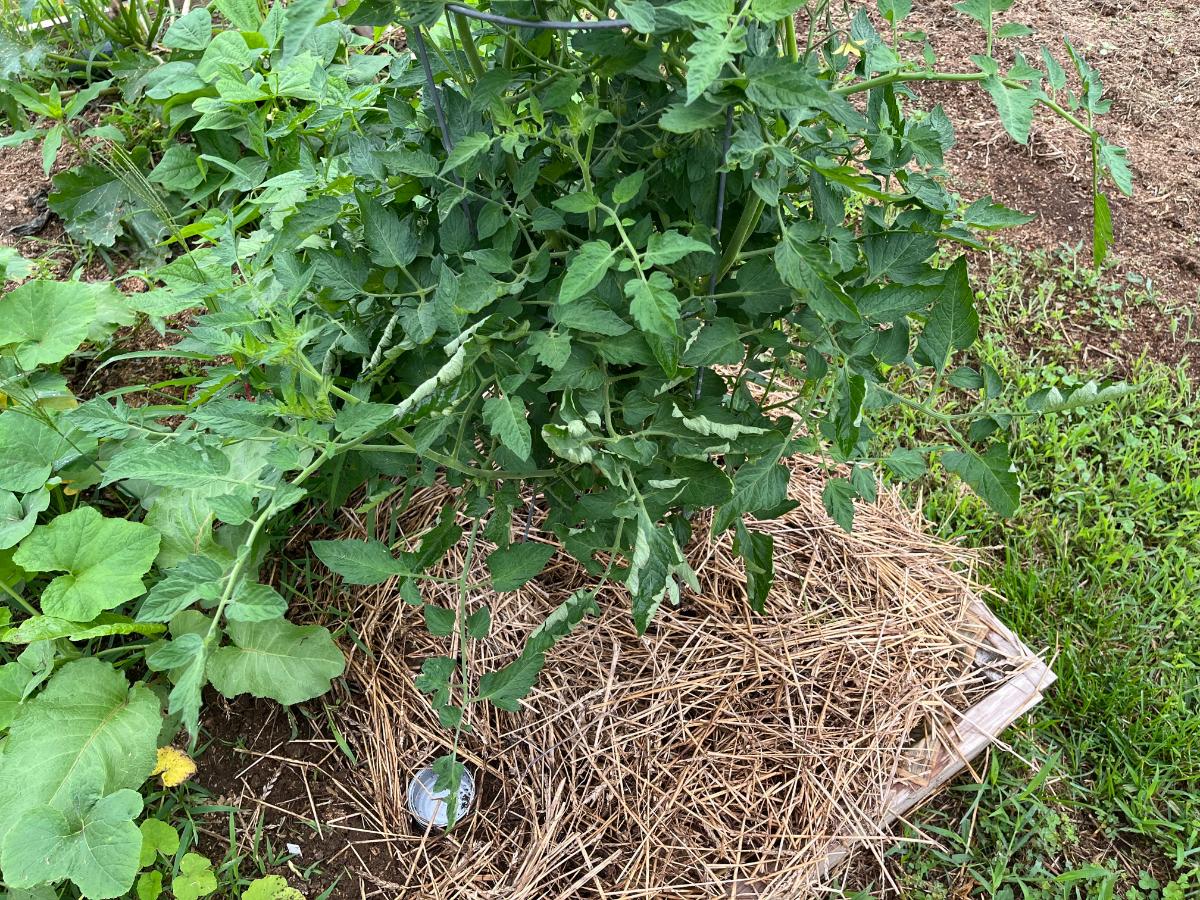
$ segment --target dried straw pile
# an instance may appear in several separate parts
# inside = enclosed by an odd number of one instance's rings
[[[978,695],[980,676],[967,674],[974,641],[965,613],[974,596],[960,552],[928,537],[898,499],[884,492],[878,504],[860,508],[851,536],[830,521],[821,507],[821,476],[808,462],[799,462],[790,487],[799,507],[785,518],[762,526],[774,534],[778,585],[763,617],[747,612],[741,570],[726,542],[697,541],[689,554],[704,591],[662,611],[644,639],[634,634],[626,598],[615,589],[601,598],[602,617],[587,620],[552,652],[539,686],[519,716],[472,708],[473,729],[459,750],[475,773],[479,791],[473,814],[448,836],[425,835],[406,814],[405,787],[413,771],[444,751],[447,737],[412,681],[422,657],[453,652],[449,640],[429,637],[417,609],[404,605],[387,585],[352,595],[351,624],[370,653],[352,652],[351,675],[361,689],[356,714],[378,818],[392,835],[387,846],[406,877],[384,894],[427,898],[806,897],[821,883],[826,855],[850,840],[880,851],[891,838],[879,823],[887,791],[910,771],[912,746]],[[477,596],[493,610],[493,635],[474,647],[473,672],[502,665],[518,652],[528,631],[586,579],[579,567],[560,554],[541,577],[517,593]],[[419,534],[444,505],[447,488],[419,492],[401,519],[404,534]],[[441,594],[426,586],[426,599],[454,606],[452,585]],[[460,555],[446,562],[444,575],[458,575]]]

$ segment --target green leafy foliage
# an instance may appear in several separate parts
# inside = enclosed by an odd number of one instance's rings
[[[282,619],[265,621],[231,622],[227,630],[232,643],[215,651],[208,663],[208,677],[216,689],[230,699],[246,692],[256,697],[266,697],[288,705],[305,701],[326,692],[332,679],[341,675],[345,667],[345,660],[326,629],[316,626],[296,626]]]
[[[77,622],[88,622],[105,609],[111,609],[145,592],[143,576],[148,572],[159,550],[159,536],[152,528],[140,523],[106,518],[94,508],[82,507],[57,518],[48,525],[36,527],[13,555],[14,562],[29,572],[66,571],[64,575],[54,578],[41,594],[41,606],[44,614]]]
[[[153,768],[160,717],[158,701],[144,685],[129,686],[124,676],[99,659],[83,659],[63,665],[41,693],[20,705],[0,755],[0,870],[13,887],[30,887],[44,881],[71,878],[89,897],[117,897],[133,886],[143,839],[133,821],[143,806],[137,790]],[[104,848],[101,866],[88,853],[89,843]],[[56,846],[61,852],[46,855],[45,848]]]
[[[449,652],[492,632],[492,611],[470,601],[480,529],[489,543],[485,576],[497,591],[517,590],[544,571],[558,546],[600,580],[624,584],[639,633],[697,582],[683,555],[698,520],[734,534],[752,609],[763,610],[774,578],[773,539],[755,523],[787,512],[790,456],[814,453],[831,474],[822,498],[832,519],[851,528],[856,502],[874,498],[873,459],[901,478],[953,471],[1004,516],[1016,511],[1020,493],[1005,439],[1013,421],[1111,397],[1109,384],[1033,395],[1020,410],[999,406],[999,377],[975,358],[980,325],[965,261],[952,248],[1027,219],[987,198],[965,205],[945,189],[943,160],[955,137],[943,110],[919,110],[903,84],[941,78],[930,55],[909,58],[898,27],[912,9],[908,0],[879,0],[889,42],[861,9],[848,23],[818,22],[796,43],[793,0],[616,2],[632,29],[519,34],[483,24],[425,34],[429,56],[359,39],[348,24],[392,22],[387,3],[362,4],[343,22],[327,0],[220,0],[167,22],[138,21],[108,36],[124,48],[102,82],[76,72],[69,90],[5,81],[2,111],[54,164],[65,141],[85,158],[56,176],[49,202],[74,239],[97,247],[136,242],[150,259],[147,294],[125,296],[106,285],[28,281],[0,301],[0,551],[12,549],[14,611],[0,625],[0,641],[22,654],[0,668],[0,784],[16,788],[17,768],[61,745],[80,759],[49,794],[38,777],[0,805],[0,823],[30,819],[19,838],[0,824],[0,869],[25,885],[70,878],[84,893],[133,887],[128,853],[168,854],[165,833],[129,842],[145,748],[162,721],[153,693],[88,655],[99,648],[165,696],[169,717],[197,735],[204,687],[296,704],[323,694],[346,664],[329,630],[286,620],[288,588],[261,573],[302,502],[329,513],[354,505],[376,539],[312,541],[314,556],[348,585],[395,584],[400,598]],[[967,0],[958,7],[984,28],[977,71],[951,74],[989,94],[1009,135],[1025,142],[1039,110],[1060,116],[1084,133],[1093,150],[1096,259],[1111,246],[1111,210],[1099,183],[1131,189],[1128,161],[1091,126],[1107,107],[1097,73],[1067,44],[1076,91],[1052,53],[1002,67],[993,45],[1024,33],[1018,23],[995,21],[1011,0]],[[507,663],[486,672],[443,654],[425,660],[415,681],[447,729],[470,731],[473,704],[522,709],[555,642],[597,609],[594,591],[572,594]],[[78,405],[65,374],[88,369],[114,328],[198,308],[168,352],[188,366],[143,409],[111,392]],[[438,478],[457,490],[439,520],[410,535],[386,516]],[[465,532],[471,530],[457,606],[425,603],[421,586]],[[168,887],[179,898],[200,898],[217,887],[208,861],[187,854]],[[900,408],[925,413],[935,435],[895,447],[877,424]],[[97,833],[115,850],[110,884],[77,866],[75,836]],[[71,706],[61,683],[91,665],[93,702]],[[102,95],[129,107],[96,128],[83,116]],[[441,20],[442,8],[426,4],[401,16],[408,31]],[[51,863],[32,857],[30,833],[62,850]],[[591,18],[609,11],[569,4],[554,14]],[[460,763],[447,756],[438,779],[457,783]],[[511,542],[513,520],[523,507],[525,538]],[[4,254],[0,264],[25,278],[24,264]],[[136,891],[157,896],[163,882],[146,879]],[[77,724],[52,731],[51,714]]]

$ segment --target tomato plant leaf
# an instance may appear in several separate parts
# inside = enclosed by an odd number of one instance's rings
[[[552,545],[529,541],[496,549],[487,557],[486,564],[491,575],[494,589],[501,592],[516,590],[539,575],[556,551]]]
[[[1008,517],[1015,513],[1019,504],[1020,488],[1006,446],[1002,444],[994,444],[982,455],[973,450],[957,450],[944,452],[941,456],[941,462],[948,470],[960,476],[999,516]]]
[[[506,448],[522,459],[528,459],[531,451],[532,437],[525,406],[522,400],[515,395],[486,398],[483,407],[483,420],[492,435],[498,439]]]

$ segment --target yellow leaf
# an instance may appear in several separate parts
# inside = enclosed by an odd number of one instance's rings
[[[177,787],[186,781],[196,773],[197,769],[196,763],[184,752],[174,747],[168,746],[157,749],[157,764],[151,775],[160,775],[164,787]]]

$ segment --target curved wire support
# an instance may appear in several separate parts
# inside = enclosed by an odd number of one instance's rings
[[[446,7],[450,12],[493,24],[542,30],[576,30],[580,31],[597,30],[611,30],[632,28],[628,20],[618,19],[584,20],[557,20],[529,21],[491,13],[479,10],[457,3],[447,3]]]

